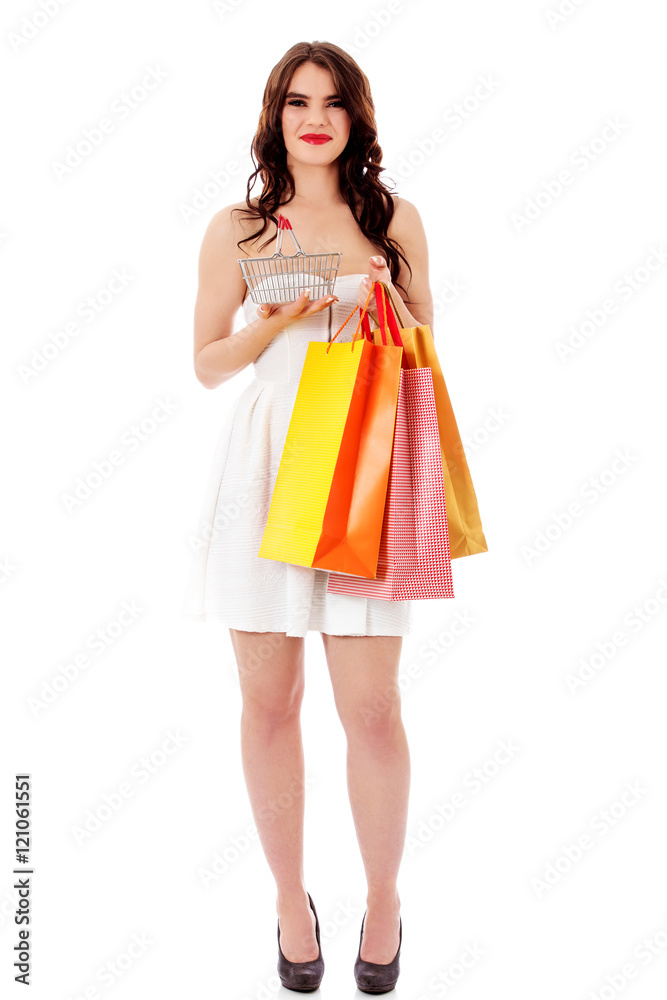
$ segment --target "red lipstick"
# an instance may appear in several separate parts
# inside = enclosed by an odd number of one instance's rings
[[[301,136],[300,139],[307,142],[311,144],[322,144],[329,141],[332,141],[332,137],[326,134],[321,134],[309,133]]]

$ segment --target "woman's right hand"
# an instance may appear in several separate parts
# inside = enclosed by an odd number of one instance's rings
[[[329,307],[334,301],[338,301],[338,296],[334,295],[325,296],[310,302],[309,295],[310,289],[306,289],[298,298],[290,302],[275,304],[265,304],[258,307],[257,314],[260,319],[277,318],[289,322],[297,318],[302,318],[323,310]]]

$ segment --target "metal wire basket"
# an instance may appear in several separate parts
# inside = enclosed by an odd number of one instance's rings
[[[287,218],[279,214],[276,253],[269,257],[237,259],[248,288],[251,300],[258,305],[292,301],[308,288],[313,299],[332,294],[342,254],[338,252],[307,254],[303,251]],[[282,253],[283,232],[289,231],[296,250],[296,254],[286,255]]]

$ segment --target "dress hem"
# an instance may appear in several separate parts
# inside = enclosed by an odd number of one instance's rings
[[[250,632],[284,634],[288,637],[305,637],[307,633],[301,632],[291,632],[286,629],[272,629],[234,624],[214,612],[205,612],[201,613],[180,611],[179,616],[183,619],[198,623],[214,621],[229,628]],[[306,632],[319,632],[323,634],[338,636],[363,637],[387,636],[398,637],[404,637],[411,633],[407,632],[350,633],[348,632],[328,631],[324,628],[308,628]]]

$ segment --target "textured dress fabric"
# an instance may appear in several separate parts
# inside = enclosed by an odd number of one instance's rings
[[[329,571],[294,565],[257,556],[258,555],[309,341],[329,341],[355,306],[362,274],[338,275],[334,289],[340,300],[321,312],[288,323],[253,361],[254,378],[235,400],[223,424],[214,453],[197,529],[191,540],[194,553],[180,616],[196,621],[215,620],[241,631],[280,632],[299,637],[313,630],[335,635],[408,635],[412,628],[412,602],[408,600],[394,601],[327,593]],[[338,335],[335,343],[352,341],[359,311]],[[257,307],[247,295],[242,307],[246,324],[257,318]]]

